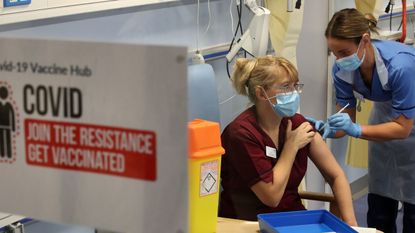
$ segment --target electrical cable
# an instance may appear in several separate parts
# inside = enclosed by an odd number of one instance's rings
[[[212,15],[210,5],[210,0],[207,1],[208,7],[208,11],[209,17],[208,24],[204,32],[204,34],[206,34],[210,28],[211,26],[211,21]]]
[[[199,53],[199,29],[200,21],[199,23],[200,17],[199,18],[200,6],[200,0],[197,0],[197,18],[196,23],[197,27],[196,40],[196,53]]]
[[[232,32],[234,27],[234,23],[232,11],[232,6],[233,0],[230,0],[230,4],[229,9],[231,21],[231,34]]]
[[[242,14],[242,0],[240,0],[240,6],[237,5],[238,21],[234,34],[229,47],[228,52],[231,51],[234,42],[238,33],[239,29],[241,30],[241,35],[243,34],[241,22]],[[227,74],[229,79],[231,79],[231,76],[229,70],[229,61],[226,60],[226,68]]]
[[[240,31],[241,35],[243,35],[243,30],[241,21],[242,13],[243,4],[242,0],[240,0],[239,11],[238,19],[240,23],[240,25],[239,23]]]
[[[395,5],[391,4],[390,17],[389,16],[390,20],[389,21],[390,31],[392,31],[392,20],[393,6]]]
[[[243,7],[242,2],[242,0],[240,0],[240,13],[239,18],[240,16],[239,20],[241,21],[242,13],[242,5]],[[240,25],[240,35],[242,36],[244,32],[242,27],[242,23],[238,24]],[[244,52],[244,56],[246,59],[246,52]]]
[[[236,5],[237,9],[238,20],[234,34],[233,39],[232,37],[232,41],[233,43],[235,39],[238,32],[241,27],[241,18],[242,10],[241,12],[242,8],[240,6]],[[232,42],[230,45],[229,51],[232,48],[233,44]],[[241,3],[241,0],[240,1]]]
[[[227,74],[229,79],[231,79],[231,76],[229,70],[229,63],[230,62],[226,61],[226,68]]]
[[[201,64],[205,63],[205,60],[203,56],[200,52],[199,48],[200,32],[200,0],[197,0],[197,4],[196,21],[196,50],[195,54],[191,57],[193,65],[194,64]],[[209,22],[206,30],[205,33],[207,32],[210,26],[210,22],[211,20],[209,17]],[[210,4],[209,6],[208,4],[209,10],[210,12]],[[209,2],[207,3],[209,4]]]
[[[402,0],[402,23],[403,21],[402,26],[402,34],[400,40],[401,43],[405,43],[404,42],[406,38],[407,28],[406,30],[407,19],[406,4],[406,0]]]
[[[238,20],[241,20],[242,14],[242,0],[240,0],[240,7],[241,5],[240,9],[241,7],[240,12],[240,19]],[[240,32],[241,36],[242,36],[244,32],[242,27],[242,23],[240,23]],[[244,56],[246,59],[246,52],[244,49]]]
[[[239,25],[241,24],[241,11],[239,11],[239,7],[237,6],[238,19],[238,23],[237,24],[236,29],[229,47],[228,52],[232,49],[233,43],[235,40],[236,36],[238,32]]]
[[[400,23],[400,24],[397,30],[398,32],[401,28],[402,24],[402,19]]]
[[[389,13],[391,4],[390,0],[389,2],[385,9],[385,13]]]

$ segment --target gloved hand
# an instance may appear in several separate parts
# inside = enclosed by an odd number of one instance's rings
[[[359,124],[355,123],[353,123],[350,117],[347,113],[336,113],[328,118],[328,121],[329,125],[337,130],[340,129],[344,131],[345,133],[349,135],[357,138],[361,136],[361,128]]]
[[[320,131],[324,124],[325,123],[321,120],[316,120],[313,118],[309,117],[305,117],[307,121],[309,121],[313,126],[314,124],[315,129],[318,131]]]
[[[316,120],[310,117],[304,117],[312,124],[313,124],[317,131],[321,134],[322,134],[323,139],[329,138],[333,138],[336,133],[336,129],[329,126],[331,125],[328,124],[321,120]]]

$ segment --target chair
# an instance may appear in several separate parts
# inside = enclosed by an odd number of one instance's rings
[[[324,193],[316,192],[303,191],[299,191],[299,194],[302,199],[309,200],[318,201],[329,202],[329,211],[336,216],[340,218],[341,218],[340,212],[337,204],[333,194]]]
[[[306,200],[314,201],[327,202],[329,203],[329,211],[336,216],[340,218],[341,218],[339,209],[336,201],[333,194],[329,193],[321,192],[316,192],[306,191],[306,177],[304,177],[300,184],[298,188],[298,192],[303,202]]]

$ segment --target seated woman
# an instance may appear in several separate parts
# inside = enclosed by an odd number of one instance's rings
[[[352,204],[351,193],[348,181],[333,155],[321,137],[306,120],[302,115],[296,114],[299,104],[299,96],[303,85],[298,83],[298,74],[294,66],[286,58],[268,56],[255,59],[237,59],[232,79],[236,91],[240,94],[248,96],[253,105],[236,117],[225,129],[222,134],[222,145],[227,153],[222,158],[221,182],[223,190],[221,194],[219,209],[219,216],[247,220],[256,220],[259,213],[299,210],[305,209],[301,202],[298,192],[298,187],[305,174],[307,167],[307,158],[311,159],[331,186],[343,220],[350,225],[357,225]]]

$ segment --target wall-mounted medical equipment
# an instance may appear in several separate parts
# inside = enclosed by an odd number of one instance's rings
[[[232,47],[228,54],[226,56],[227,60],[231,61],[241,48],[253,56],[265,56],[268,46],[268,31],[270,11],[264,7],[258,6],[255,0],[245,0],[245,4],[254,14],[248,28]]]

